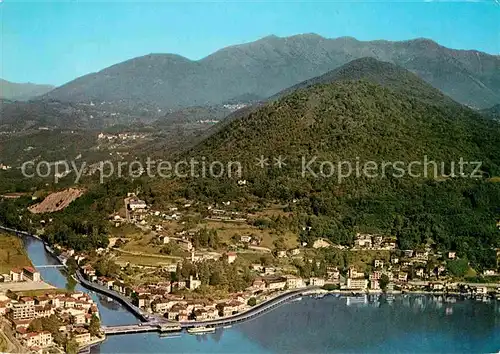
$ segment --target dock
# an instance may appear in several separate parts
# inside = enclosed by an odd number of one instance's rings
[[[102,326],[101,328],[105,335],[110,335],[127,334],[136,333],[153,332],[168,333],[173,332],[177,332],[182,330],[181,326],[177,324],[156,324],[140,323],[138,324],[125,325],[109,326]]]

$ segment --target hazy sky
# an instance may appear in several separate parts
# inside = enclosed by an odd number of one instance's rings
[[[270,34],[281,36],[314,32],[326,37],[352,36],[361,40],[385,39],[398,40],[427,37],[449,47],[463,49],[476,49],[494,54],[500,54],[500,4],[495,0],[479,2],[424,1],[420,2],[388,1],[341,2],[329,1],[235,1],[161,2],[117,1],[38,1],[0,0],[1,37],[0,77],[11,81],[45,83],[60,85],[77,77],[134,57],[154,53],[176,53],[192,59],[199,59],[225,46],[252,41]]]

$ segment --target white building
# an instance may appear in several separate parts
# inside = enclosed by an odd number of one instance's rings
[[[147,206],[146,202],[143,200],[137,199],[134,199],[130,200],[128,205],[130,210],[134,211],[138,210],[142,210],[146,208]]]

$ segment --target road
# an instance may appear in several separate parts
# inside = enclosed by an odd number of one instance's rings
[[[296,289],[288,291],[254,306],[244,312],[236,314],[235,315],[218,319],[201,321],[189,321],[181,322],[181,327],[185,328],[202,326],[211,327],[223,326],[229,324],[240,322],[242,322],[260,315],[273,309],[291,300],[300,296],[305,292],[320,289],[319,287],[305,287],[307,288]]]

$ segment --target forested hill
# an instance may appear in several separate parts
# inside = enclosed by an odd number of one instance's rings
[[[321,83],[311,86],[307,82],[291,89],[291,93],[275,101],[270,102],[248,115],[236,118],[219,132],[207,139],[197,147],[196,151],[223,158],[249,160],[254,156],[283,154],[293,158],[308,154],[318,154],[330,158],[350,158],[358,156],[364,159],[400,159],[413,160],[426,156],[448,162],[459,157],[484,161],[484,171],[489,174],[500,175],[500,127],[474,111],[456,103],[412,74],[391,64],[382,63],[372,59],[361,59],[343,66],[339,72],[353,72],[357,75],[331,75],[312,80]]]
[[[290,207],[300,213],[316,215],[312,217],[304,217],[304,222],[312,226],[312,231],[301,235],[305,241],[322,236],[341,243],[350,243],[356,231],[378,232],[397,235],[401,249],[417,247],[429,239],[436,241],[440,249],[456,249],[459,253],[480,266],[491,266],[495,259],[495,252],[500,236],[495,224],[500,215],[500,125],[459,104],[435,104],[426,95],[418,96],[404,90],[393,89],[365,80],[349,80],[320,84],[298,90],[233,121],[191,151],[192,156],[209,156],[211,160],[242,161],[247,186],[242,188],[230,183],[212,183],[209,188],[200,181],[195,181],[189,187],[193,193],[208,194],[212,197],[231,198],[254,196],[267,200],[278,199],[286,201],[299,200]],[[316,177],[309,173],[303,174],[302,156],[308,160],[316,155],[312,168],[317,173],[321,161],[349,161],[353,164],[374,161],[379,165],[377,178],[352,176],[339,180],[336,172],[332,177]],[[427,176],[397,178],[389,167],[384,175],[380,173],[380,163],[402,161],[406,167],[413,161],[423,161],[426,155],[428,160],[439,162],[438,176],[434,177],[432,169]],[[451,161],[458,162],[461,158],[465,161],[482,161],[481,178],[450,177]],[[270,158],[266,168],[257,167],[256,162],[261,155]],[[279,169],[274,159],[282,155],[287,165]],[[425,87],[426,83],[413,81],[414,87]],[[391,70],[384,74],[391,83]],[[445,99],[437,94],[439,103]],[[446,164],[441,170],[441,162]]]

